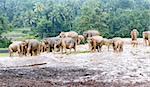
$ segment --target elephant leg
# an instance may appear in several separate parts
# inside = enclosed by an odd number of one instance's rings
[[[81,41],[79,38],[78,42],[78,46],[81,42]]]
[[[76,52],[76,46],[74,49],[74,52]]]
[[[24,55],[27,56],[27,50],[28,49],[24,48]]]
[[[17,52],[20,58],[21,54],[21,50],[19,45],[17,48]]]
[[[65,53],[67,53],[66,44],[64,47]]]
[[[32,57],[34,52],[32,51],[31,51],[31,55]]]
[[[120,52],[123,52],[123,48],[124,47],[120,46]]]
[[[42,48],[42,52],[40,52],[40,45],[38,49],[37,50],[38,55],[39,54],[43,52],[43,46]]]
[[[70,52],[68,53],[71,53],[71,50],[72,48],[69,49]]]
[[[95,53],[96,49],[96,41],[94,39],[93,44],[94,50],[93,50]]]
[[[54,47],[54,52],[57,52],[57,48],[55,44]]]
[[[74,52],[76,52],[77,46],[74,42],[74,44],[72,48],[74,49]]]
[[[91,43],[87,44],[89,45],[89,50],[92,51],[92,47]]]
[[[115,48],[115,52],[118,53],[119,49],[118,51],[118,44]]]
[[[148,40],[144,39],[145,45],[148,46]]]
[[[118,48],[118,52],[121,52],[121,45],[119,44]]]
[[[123,52],[123,46],[121,46],[121,52]]]
[[[36,57],[39,53],[38,54],[38,49],[36,49],[35,51],[35,55]]]
[[[48,51],[46,52],[50,52],[51,47],[50,44],[47,48]]]
[[[102,52],[102,49],[103,45],[101,45],[100,48],[100,52]]]
[[[138,43],[136,43],[136,47],[138,47]]]
[[[74,49],[75,53],[76,52],[76,48],[77,48],[75,44]]]
[[[110,45],[108,45],[108,52],[110,48]]]
[[[63,47],[61,45],[61,53],[63,53]]]
[[[98,44],[96,47],[97,52],[100,52],[100,46]]]
[[[50,47],[50,52],[54,51],[53,50],[53,47]]]
[[[46,47],[46,51],[48,54],[49,50],[49,47]]]
[[[12,53],[10,53],[10,57],[12,57]]]
[[[12,51],[9,51],[9,57],[12,57]]]
[[[31,47],[27,48],[27,55],[30,55],[31,53],[31,48],[29,48]]]
[[[119,53],[120,49],[119,43],[118,45],[117,43],[116,52]]]
[[[56,52],[55,51],[53,46],[51,49],[52,53]]]
[[[148,39],[148,46],[150,46],[150,39]]]
[[[116,46],[113,42],[113,49],[115,53],[116,50]]]
[[[11,57],[12,56],[10,51],[9,53],[9,57]]]

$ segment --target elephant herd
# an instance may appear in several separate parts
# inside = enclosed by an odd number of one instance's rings
[[[111,39],[103,38],[100,33],[99,31],[95,30],[88,30],[83,32],[83,35],[79,35],[78,33],[74,31],[66,32],[61,32],[59,35],[55,37],[51,37],[45,38],[41,41],[39,41],[35,39],[29,39],[22,41],[13,42],[8,48],[10,56],[11,57],[13,53],[17,53],[20,56],[29,56],[38,55],[43,52],[57,52],[66,53],[69,48],[69,53],[71,53],[72,48],[75,52],[77,51],[76,47],[82,42],[88,41],[90,51],[93,52],[97,51],[100,52],[103,45],[107,46],[109,51],[110,46],[112,46],[115,53],[116,52],[122,52],[123,50],[124,41],[123,40],[121,37],[116,37]],[[139,34],[137,30],[135,29],[134,28],[131,32],[131,36],[132,40],[131,43],[133,46],[137,46],[138,43],[137,38],[138,34]],[[147,31],[143,32],[143,37],[146,45],[150,45],[150,31]]]
[[[58,36],[54,37],[45,38],[41,41],[39,41],[35,39],[29,39],[22,41],[13,42],[9,47],[8,49],[9,51],[10,56],[12,56],[13,53],[17,53],[20,56],[30,56],[37,55],[43,52],[57,52],[61,51],[62,54],[64,51],[67,52],[67,49],[70,49],[70,53],[73,48],[75,52],[76,50],[76,46],[82,42],[80,41],[84,41],[85,40],[83,35],[77,35],[79,34],[73,31],[69,31],[71,32],[61,32]]]

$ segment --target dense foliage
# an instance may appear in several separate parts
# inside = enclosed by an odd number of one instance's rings
[[[9,41],[6,37],[0,37],[0,48],[4,48],[7,47],[12,43],[10,39]]]
[[[3,32],[7,31],[9,26],[11,25],[15,28],[16,27],[30,27],[32,28],[32,32],[31,34],[35,35],[37,37],[42,37],[40,38],[51,36],[55,36],[62,31],[68,31],[72,30],[76,31],[81,34],[82,34],[83,31],[90,29],[95,29],[100,31],[104,37],[110,38],[116,36],[126,37],[130,37],[130,32],[133,28],[137,28],[140,33],[140,37],[142,32],[146,30],[149,30],[150,21],[150,0],[0,0],[0,34]]]

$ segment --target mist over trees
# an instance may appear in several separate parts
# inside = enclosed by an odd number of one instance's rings
[[[32,33],[30,33],[34,35],[41,38],[52,36],[56,36],[62,31],[68,31],[72,30],[77,32],[81,35],[83,31],[90,29],[94,29],[98,30],[102,32],[102,36],[109,38],[116,36],[125,37],[130,37],[130,32],[133,28],[137,28],[140,33],[140,37],[142,36],[142,32],[146,30],[149,30],[150,26],[150,0],[0,0],[0,36],[2,32],[6,32],[13,29],[14,28],[31,27]]]

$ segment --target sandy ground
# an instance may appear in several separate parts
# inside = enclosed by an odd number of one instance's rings
[[[0,87],[54,87],[88,87],[149,87],[150,85],[150,47],[145,46],[142,44],[143,40],[138,38],[139,44],[138,48],[133,48],[130,44],[130,39],[124,39],[125,43],[124,47],[124,51],[121,53],[114,53],[112,49],[108,52],[107,47],[103,47],[103,51],[101,52],[96,52],[94,53],[88,52],[88,45],[79,45],[76,53],[72,52],[71,54],[49,53],[42,53],[41,55],[32,57],[24,57],[0,58]]]

